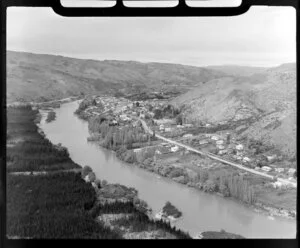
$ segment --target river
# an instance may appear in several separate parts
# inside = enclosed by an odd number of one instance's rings
[[[114,152],[104,149],[91,142],[86,142],[89,135],[87,122],[79,119],[73,114],[78,106],[78,101],[62,104],[59,109],[55,109],[57,119],[49,123],[41,122],[40,126],[49,140],[55,144],[60,143],[68,149],[72,160],[82,166],[88,165],[93,169],[98,179],[104,179],[111,183],[119,183],[129,187],[133,187],[138,190],[140,198],[146,201],[156,214],[168,200],[177,207],[183,214],[182,218],[177,221],[175,225],[181,229],[189,232],[192,237],[202,231],[219,231],[223,229],[229,232],[239,234],[247,238],[296,238],[296,221],[277,217],[272,220],[263,214],[255,212],[249,208],[232,200],[209,194],[200,191],[174,182],[167,178],[160,177],[154,174],[134,166],[125,164],[116,157]]]

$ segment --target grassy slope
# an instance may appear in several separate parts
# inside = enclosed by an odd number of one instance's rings
[[[186,118],[215,123],[223,121],[231,121],[239,119],[246,119],[250,117],[256,117],[257,121],[248,126],[239,136],[247,136],[254,139],[262,140],[269,145],[274,145],[289,157],[295,156],[296,150],[296,73],[294,64],[288,64],[275,68],[269,69],[264,73],[255,75],[248,77],[229,77],[213,80],[208,83],[202,84],[197,88],[178,97],[171,102],[175,105],[185,105],[184,111]]]
[[[224,74],[215,70],[183,65],[155,63],[142,63],[130,61],[104,61],[86,60],[49,55],[41,55],[26,53],[7,51],[7,96],[8,102],[22,99],[27,100],[43,100],[42,96],[47,99],[57,99],[81,93],[109,92],[109,91],[123,88],[133,93],[135,89],[144,90],[147,88],[158,89],[164,88],[169,90],[176,87],[180,90],[186,90],[202,81],[206,81],[223,76]]]

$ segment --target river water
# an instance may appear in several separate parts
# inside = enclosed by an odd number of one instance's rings
[[[63,104],[60,108],[55,110],[57,119],[49,123],[41,122],[40,126],[50,141],[55,144],[60,143],[68,149],[72,160],[82,166],[89,165],[100,180],[104,179],[111,183],[119,183],[129,187],[133,187],[138,190],[140,198],[146,201],[156,214],[168,200],[177,207],[183,214],[182,218],[177,221],[175,225],[185,231],[189,232],[192,237],[202,231],[219,231],[223,229],[229,232],[239,234],[247,238],[296,238],[296,221],[277,217],[272,220],[265,215],[254,211],[232,200],[226,199],[215,195],[207,194],[198,190],[174,182],[167,178],[160,177],[155,174],[149,172],[131,165],[126,164],[118,159],[113,152],[102,148],[93,143],[86,141],[89,135],[87,122],[79,119],[73,114],[78,106],[78,101]]]

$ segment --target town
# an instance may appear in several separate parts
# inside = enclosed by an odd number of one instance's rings
[[[83,118],[88,119],[99,116],[117,131],[125,127],[143,127],[144,135],[148,135],[147,142],[135,143],[131,148],[130,159],[125,159],[126,156],[120,156],[124,161],[133,163],[157,174],[169,177],[178,182],[209,192],[219,191],[222,196],[235,195],[227,190],[217,190],[220,177],[231,174],[241,177],[251,192],[250,188],[254,189],[253,197],[244,201],[249,203],[253,201],[255,195],[256,206],[264,206],[268,210],[270,205],[279,211],[273,211],[273,215],[295,216],[293,203],[282,204],[278,196],[285,196],[289,199],[296,195],[297,180],[296,169],[281,155],[271,147],[267,147],[258,141],[243,139],[239,139],[235,129],[231,128],[229,124],[223,123],[193,123],[186,119],[184,115],[180,114],[180,109],[172,106],[165,99],[158,99],[131,101],[125,98],[119,98],[111,96],[94,96],[83,100],[80,106],[84,106],[78,114]],[[204,183],[202,179],[204,173],[209,179]],[[137,159],[132,158],[132,151]],[[138,159],[141,155],[144,159]]]

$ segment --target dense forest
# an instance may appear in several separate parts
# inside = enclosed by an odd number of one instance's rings
[[[49,140],[39,131],[35,123],[37,117],[38,111],[30,109],[32,107],[9,107],[7,110],[7,143],[9,144],[7,148],[7,172],[18,171],[32,171],[66,169],[77,168],[81,167],[76,164],[70,159],[68,151],[66,149],[53,146]]]
[[[80,174],[70,173],[58,173],[40,176],[8,175],[7,180],[7,234],[11,236],[38,238],[110,238],[110,239],[121,238],[119,234],[97,223],[88,211],[93,205],[96,200],[94,189],[90,184],[86,184],[81,178]]]

